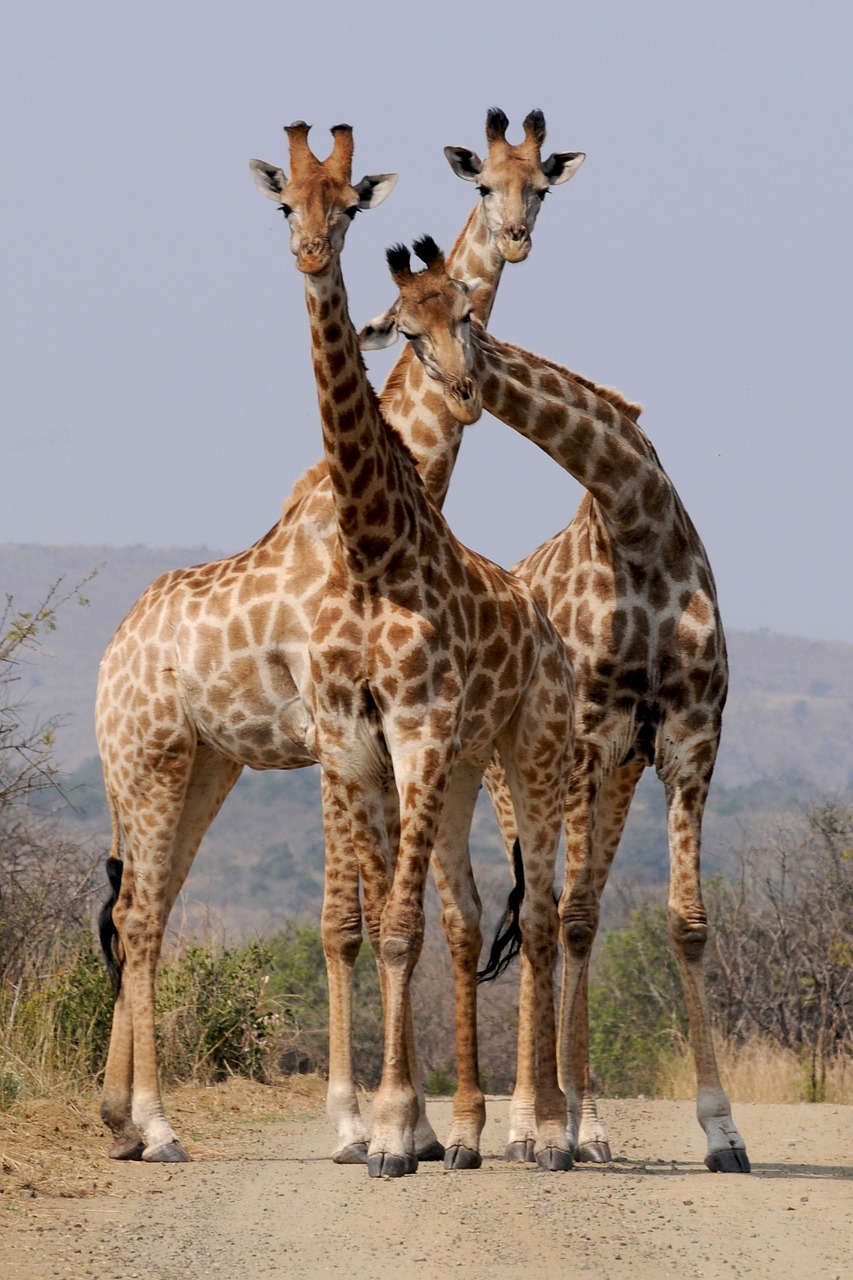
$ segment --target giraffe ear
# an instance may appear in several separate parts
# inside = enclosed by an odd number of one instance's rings
[[[287,183],[287,178],[281,169],[258,159],[250,159],[249,164],[250,172],[254,182],[261,193],[270,199],[280,202],[282,193]]]
[[[396,306],[392,306],[388,311],[378,316],[359,330],[358,339],[360,347],[363,351],[384,349],[391,346],[396,342],[398,335],[396,319]]]
[[[578,170],[586,157],[586,153],[562,152],[553,154],[541,164],[543,171],[552,186],[559,185],[569,180]]]
[[[367,175],[357,184],[355,188],[359,196],[359,209],[364,210],[375,208],[384,201],[391,192],[396,184],[399,175],[392,173],[387,174]]]
[[[444,153],[454,173],[463,180],[475,182],[481,173],[483,162],[477,154],[468,148],[449,146],[444,148]]]

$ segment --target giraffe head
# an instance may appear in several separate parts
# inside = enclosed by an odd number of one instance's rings
[[[479,386],[472,376],[474,356],[471,322],[473,311],[471,296],[478,282],[465,283],[452,279],[447,273],[444,255],[432,239],[427,235],[413,244],[414,252],[426,266],[424,271],[412,272],[409,250],[400,244],[389,249],[386,255],[392,278],[400,293],[389,310],[365,326],[358,335],[362,350],[377,349],[392,345],[399,333],[410,342],[429,376],[441,385],[446,404],[455,418],[466,425],[476,421],[482,413],[482,398]]]
[[[445,154],[455,173],[465,180],[476,183],[483,202],[484,216],[491,236],[504,259],[512,263],[524,260],[531,250],[531,233],[544,198],[551,187],[565,182],[571,178],[585,159],[585,152],[554,152],[545,161],[540,156],[546,132],[544,116],[540,110],[532,110],[524,120],[524,140],[515,146],[505,139],[509,121],[503,111],[493,107],[487,114],[486,125],[487,153],[484,161],[472,150],[460,147],[445,147]]]
[[[290,226],[290,248],[296,257],[298,268],[306,274],[318,274],[326,270],[340,254],[348,227],[358,211],[374,208],[386,198],[396,183],[397,174],[367,175],[354,186],[352,180],[353,139],[351,126],[341,124],[331,128],[334,144],[331,154],[323,161],[318,160],[308,145],[309,126],[301,120],[285,128],[289,143],[290,177],[286,176],[280,168],[255,159],[249,161],[250,172],[261,193],[278,202]]]

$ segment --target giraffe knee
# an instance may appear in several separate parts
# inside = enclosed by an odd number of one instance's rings
[[[360,920],[357,926],[341,927],[335,927],[323,922],[322,935],[324,952],[327,957],[335,957],[350,965],[354,965],[362,944],[362,930]]]
[[[687,963],[696,963],[702,960],[708,937],[708,926],[706,920],[698,920],[690,921],[681,916],[670,915],[670,937],[674,951],[682,957]]]
[[[565,948],[578,959],[582,959],[589,955],[595,936],[596,929],[590,923],[577,921],[567,923],[563,929],[563,940]]]
[[[585,959],[591,951],[597,930],[599,917],[599,905],[594,895],[590,893],[575,897],[571,897],[561,912],[562,919],[561,928],[564,947],[576,958]]]

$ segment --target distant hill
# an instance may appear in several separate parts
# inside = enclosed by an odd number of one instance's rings
[[[784,810],[818,792],[838,792],[853,787],[853,646],[761,632],[728,631],[732,683],[706,823],[703,864],[713,871],[741,819]],[[99,658],[119,622],[148,584],[166,570],[218,558],[207,548],[79,547],[0,544],[0,598],[11,594],[18,609],[33,609],[58,579],[70,590],[96,568],[98,572],[83,590],[90,604],[82,609],[72,600],[59,611],[56,631],[47,636],[36,663],[21,672],[20,693],[25,695],[32,720],[59,717],[57,759],[78,785],[75,798],[83,825],[101,838],[107,829],[92,720]],[[213,827],[191,876],[195,900],[225,912],[230,927],[256,925],[261,909],[315,914],[321,897],[323,848],[317,769],[282,775],[244,773]],[[640,881],[657,882],[666,878],[667,856],[662,789],[649,771],[639,789],[618,863]],[[497,869],[504,883],[503,859],[489,805],[482,797],[475,823],[475,854]]]

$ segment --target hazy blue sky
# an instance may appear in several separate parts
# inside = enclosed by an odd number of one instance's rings
[[[448,249],[474,200],[474,189],[454,178],[441,153],[447,143],[482,149],[485,110],[495,104],[510,115],[512,139],[531,107],[546,112],[549,148],[587,151],[587,163],[545,203],[528,263],[506,269],[491,329],[644,402],[646,427],[709,549],[728,625],[853,641],[850,508],[851,229],[853,6],[843,3],[556,0],[519,6],[500,0],[288,4],[188,0],[59,4],[30,0],[7,13],[0,53],[0,130],[3,174],[0,541],[241,549],[266,532],[297,475],[321,453],[302,290],[280,214],[249,181],[248,157],[285,162],[284,124],[304,117],[321,154],[339,120],[356,129],[355,173],[397,170],[400,184],[385,205],[355,222],[344,253],[352,313],[359,325],[391,301],[383,249],[428,231]],[[445,512],[467,544],[508,565],[569,521],[580,493],[572,480],[503,425],[486,419],[469,431]],[[369,364],[379,385],[391,363],[384,352]]]

